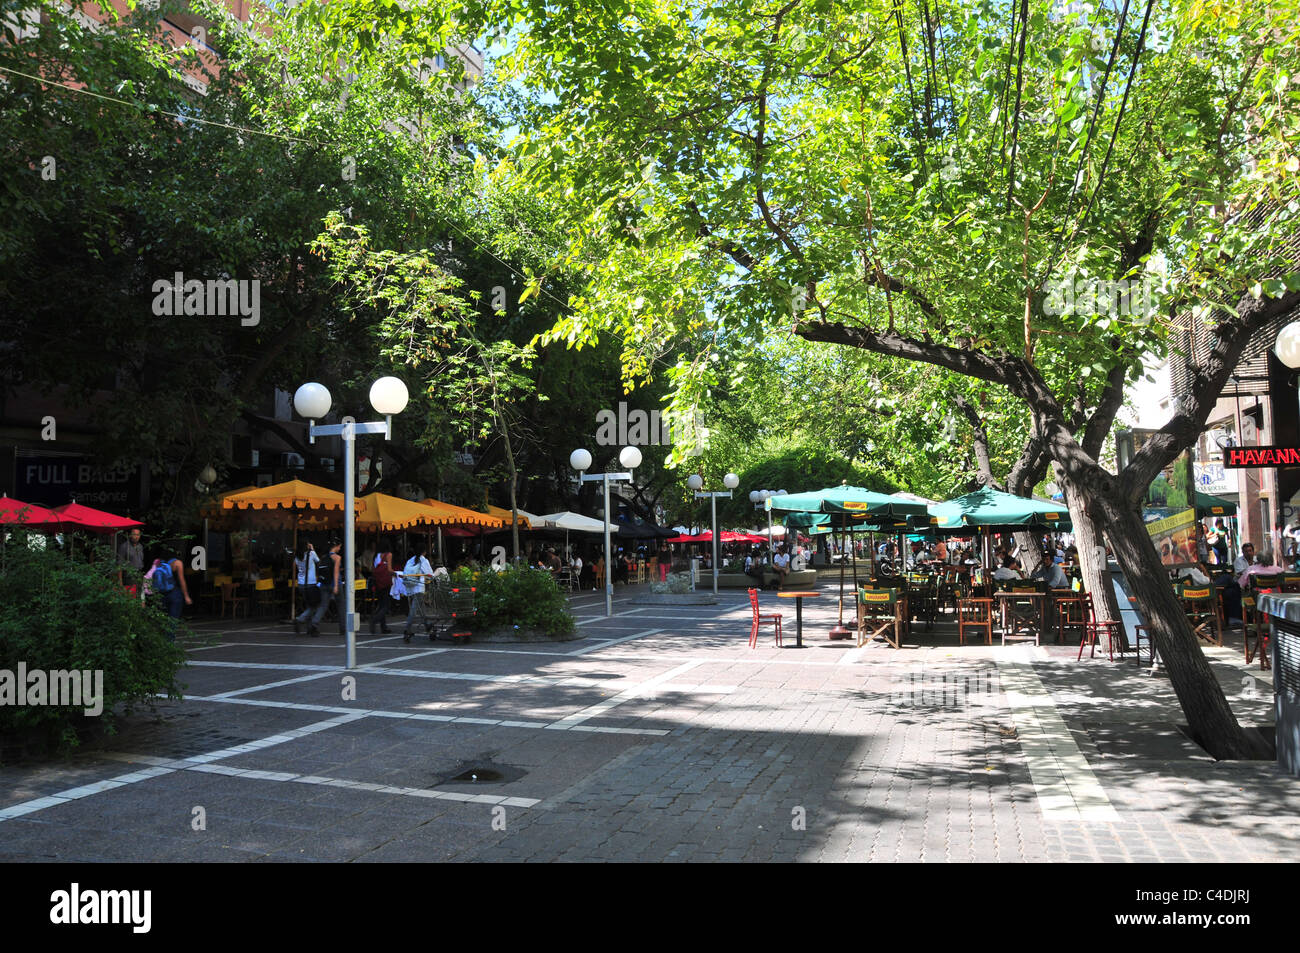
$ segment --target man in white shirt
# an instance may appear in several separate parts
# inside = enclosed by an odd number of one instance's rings
[[[408,615],[403,634],[403,641],[409,643],[413,635],[413,626],[417,612],[424,622],[427,632],[429,627],[425,603],[425,592],[426,582],[432,578],[433,571],[422,546],[405,564],[402,575],[403,585],[409,598]]]
[[[1246,572],[1249,567],[1254,564],[1255,550],[1253,544],[1246,542],[1241,546],[1241,552],[1234,562],[1233,569],[1235,575],[1240,575]]]
[[[778,576],[778,587],[783,584],[786,577],[790,571],[790,558],[783,546],[774,557],[773,562],[774,568]]]

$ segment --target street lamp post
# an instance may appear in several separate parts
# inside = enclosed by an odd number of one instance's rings
[[[633,478],[632,471],[642,463],[642,455],[639,449],[633,446],[623,447],[619,455],[619,463],[628,471],[590,475],[584,472],[591,466],[592,458],[590,452],[584,449],[577,449],[572,452],[570,458],[570,466],[579,472],[580,482],[603,482],[604,510],[605,593],[607,617],[612,616],[613,571],[611,545],[610,499],[609,482],[631,482]]]
[[[699,474],[693,474],[688,479],[688,486],[694,493],[694,498],[698,499],[709,498],[711,503],[712,549],[712,571],[714,596],[718,594],[719,558],[719,543],[716,510],[716,500],[720,497],[732,498],[732,491],[739,485],[739,477],[733,473],[727,473],[723,480],[726,491],[702,491],[703,479]]]
[[[344,550],[344,583],[346,591],[343,613],[348,669],[356,668],[355,572],[355,435],[360,434],[384,434],[386,439],[392,439],[391,416],[404,410],[409,398],[407,387],[399,378],[389,376],[376,380],[371,387],[369,397],[375,411],[386,416],[383,422],[357,423],[352,416],[344,416],[338,425],[319,425],[315,422],[327,415],[333,401],[325,385],[312,382],[301,385],[294,395],[294,405],[299,414],[309,420],[309,441],[314,444],[316,436],[340,436],[344,442],[345,454]]]
[[[753,491],[748,495],[755,509],[765,509],[767,514],[769,551],[773,544],[773,528],[771,507],[766,503],[770,498],[787,495],[787,490],[770,490],[765,489]]]

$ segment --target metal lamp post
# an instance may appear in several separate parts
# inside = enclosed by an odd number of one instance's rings
[[[770,490],[765,489],[753,491],[749,494],[750,501],[754,504],[755,509],[765,509],[767,516],[769,551],[773,544],[773,528],[771,507],[766,503],[770,498],[787,495],[787,490]]]
[[[606,617],[612,616],[613,574],[611,544],[610,500],[609,482],[632,482],[633,476],[632,471],[642,463],[642,453],[637,447],[629,446],[623,448],[619,455],[620,465],[626,468],[627,472],[606,473],[591,475],[584,473],[592,464],[592,455],[586,449],[577,449],[572,452],[570,458],[570,466],[579,472],[580,482],[602,482],[604,501],[604,533]]]
[[[386,439],[391,439],[391,416],[404,410],[409,398],[407,387],[399,378],[388,376],[379,379],[372,384],[369,397],[375,411],[385,416],[384,422],[358,423],[350,416],[344,416],[338,425],[317,425],[315,421],[327,415],[332,403],[331,395],[324,385],[312,382],[301,385],[294,395],[294,406],[298,413],[309,421],[309,442],[314,443],[316,436],[340,436],[344,442],[345,454],[344,555],[344,582],[346,593],[343,608],[348,670],[356,667],[355,572],[355,435],[360,434],[384,434]]]
[[[734,473],[728,473],[724,476],[723,483],[728,488],[724,491],[702,491],[703,479],[699,474],[693,474],[687,479],[688,486],[694,493],[694,498],[698,499],[709,498],[711,503],[713,593],[717,595],[718,591],[719,561],[719,538],[716,511],[716,500],[720,497],[732,498],[732,491],[739,485],[739,477]]]

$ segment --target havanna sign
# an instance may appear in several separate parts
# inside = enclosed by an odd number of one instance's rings
[[[1223,467],[1228,468],[1241,468],[1295,466],[1300,466],[1300,447],[1260,446],[1258,447],[1231,447],[1224,450]]]

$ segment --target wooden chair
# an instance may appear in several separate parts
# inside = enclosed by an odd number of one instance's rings
[[[937,616],[939,601],[938,577],[922,573],[908,573],[907,578],[909,619],[925,620],[927,631],[931,630]]]
[[[254,595],[256,611],[260,614],[264,612],[274,612],[279,601],[274,579],[269,576],[258,579],[254,586]]]
[[[748,591],[753,613],[753,618],[750,635],[749,644],[751,649],[756,647],[760,626],[768,624],[774,625],[775,633],[775,642],[778,647],[782,645],[781,613],[772,613],[764,614],[760,613],[757,590],[751,587]]]
[[[901,596],[898,589],[892,588],[877,589],[860,587],[858,594],[857,644],[860,648],[869,641],[882,637],[894,648],[900,648],[905,626],[906,598]]]
[[[957,601],[969,584],[969,573],[964,574],[960,571],[969,567],[946,566],[940,583],[938,595],[938,607],[941,611],[950,607],[955,613]]]
[[[248,597],[236,595],[237,587],[233,582],[226,582],[221,587],[222,598],[221,603],[221,618],[224,619],[227,606],[231,608],[231,617],[233,618],[242,606],[246,620],[248,615]]]
[[[1223,644],[1222,626],[1218,602],[1213,584],[1205,585],[1184,584],[1176,585],[1176,592],[1183,605],[1186,616],[1193,629],[1194,634],[1212,644],[1219,646]]]
[[[1098,619],[1091,595],[1086,593],[1082,596],[1086,615],[1084,630],[1076,660],[1081,660],[1084,645],[1088,645],[1091,659],[1095,654],[1095,648],[1103,632],[1107,635],[1108,661],[1114,661],[1115,647],[1120,645],[1121,657],[1127,648],[1127,641],[1122,622],[1117,620],[1106,622]]]
[[[1261,669],[1269,669],[1271,665],[1268,648],[1270,631],[1269,616],[1258,609],[1258,597],[1269,592],[1286,591],[1286,575],[1269,575],[1255,574],[1250,577],[1248,588],[1242,591],[1242,618],[1245,661],[1249,665],[1258,654]]]
[[[965,597],[957,599],[958,632],[959,644],[964,645],[964,634],[967,629],[983,630],[987,646],[992,644],[993,610],[993,599],[989,597]]]
[[[593,573],[595,581],[595,589],[603,591],[605,586],[605,571],[603,565],[593,565]]]
[[[1056,614],[1057,644],[1072,644],[1068,632],[1077,631],[1081,639],[1087,620],[1082,594],[1072,589],[1052,589],[1052,593],[1054,610]]]

